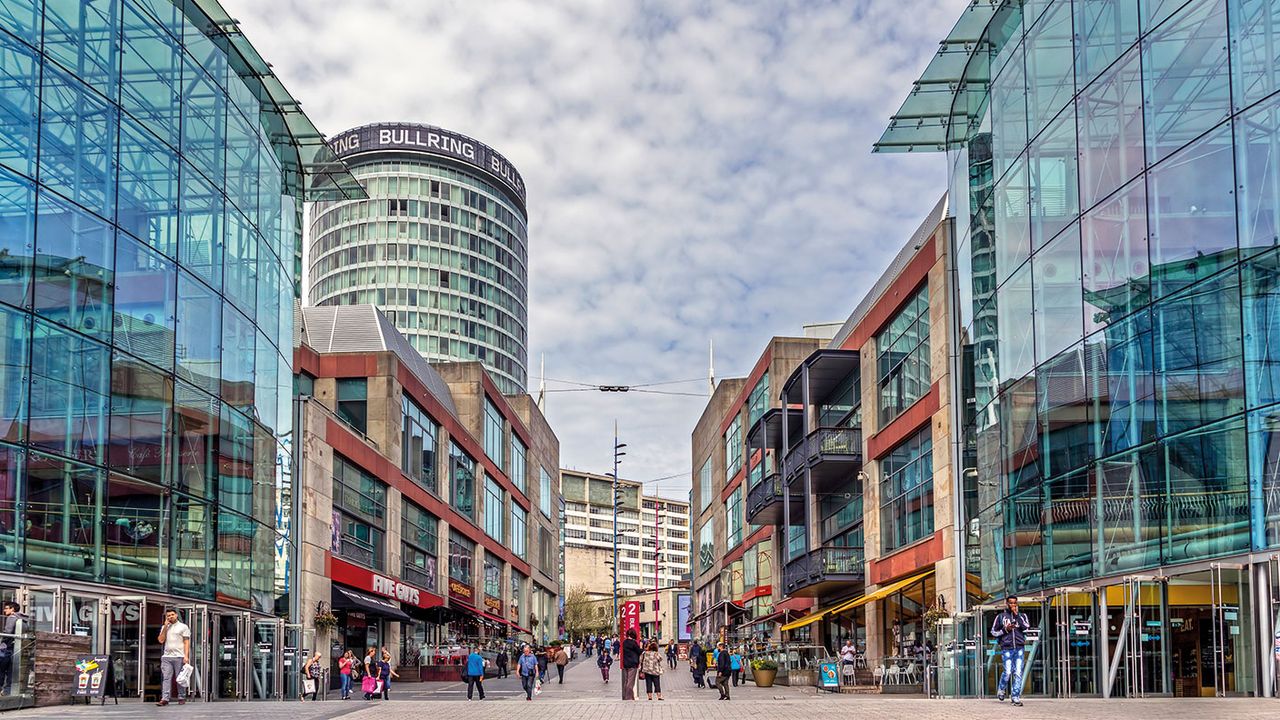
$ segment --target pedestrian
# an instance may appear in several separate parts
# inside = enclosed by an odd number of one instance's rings
[[[720,700],[730,700],[729,684],[731,675],[731,664],[730,655],[724,642],[720,642],[717,647],[716,662],[716,668],[717,676],[716,680],[717,688],[720,693]]]
[[[378,677],[377,658],[377,647],[369,647],[363,660],[365,675],[376,679]]]
[[[175,677],[182,672],[183,666],[190,663],[190,653],[191,633],[190,628],[179,620],[177,612],[171,609],[165,613],[165,622],[160,631],[158,640],[163,646],[161,661],[161,698],[157,706],[167,706],[170,702],[172,684]],[[179,683],[178,688],[178,705],[185,705],[187,688]]]
[[[707,667],[706,660],[706,654],[697,640],[695,640],[690,649],[689,661],[694,682],[696,687],[701,688],[705,688],[705,676]]]
[[[845,645],[841,648],[840,653],[842,667],[842,672],[847,672],[843,670],[844,667],[856,666],[856,661],[857,651],[852,637],[846,639]]]
[[[1003,660],[1003,671],[998,685],[997,700],[1003,702],[1007,689],[1013,706],[1022,707],[1025,634],[1030,625],[1027,615],[1019,612],[1017,598],[1009,595],[1006,599],[1006,609],[997,615],[993,622],[991,633],[996,638]]]
[[[678,655],[676,646],[674,642],[669,642],[666,649],[666,653],[668,664],[670,669],[676,669],[677,665],[677,659]]]
[[[521,656],[518,661],[517,668],[528,702],[532,700],[538,673],[538,660],[531,646],[525,645]]]
[[[499,678],[505,678],[509,676],[508,665],[508,651],[505,647],[500,649],[495,659],[496,667],[496,676]]]
[[[3,605],[3,622],[0,626],[0,696],[6,696],[11,694],[11,689],[17,637],[20,633],[19,622],[27,619],[21,612],[21,606],[16,601],[5,601]]]
[[[392,678],[398,678],[398,674],[394,670],[391,665],[391,653],[384,647],[381,655],[381,659],[378,663],[379,679],[381,682],[381,698],[384,700],[389,700],[389,691]]]
[[[640,662],[640,672],[645,682],[647,699],[651,701],[656,692],[658,700],[663,700],[661,686],[661,676],[664,671],[663,655],[659,651],[658,642],[651,641],[641,657]]]
[[[610,668],[614,661],[614,659],[607,647],[602,647],[597,659],[597,665],[600,670],[605,685],[609,682],[609,676]]]
[[[547,679],[548,666],[551,659],[551,648],[545,648],[537,654],[538,672],[538,678],[541,683],[546,683]]]
[[[485,699],[483,684],[485,669],[487,662],[479,652],[479,647],[473,646],[466,660],[467,701],[473,700],[473,689],[478,689],[480,701]]]
[[[353,678],[353,670],[357,660],[352,650],[347,649],[338,662],[340,678],[340,696],[342,700],[350,700],[351,690]]]
[[[299,695],[299,701],[305,701],[307,695],[310,695],[312,701],[317,700],[318,694],[319,664],[321,660],[321,654],[317,651],[305,661],[301,669],[302,690]]]
[[[614,655],[617,656],[620,654],[622,644],[618,636],[613,636],[611,643],[611,648]]]
[[[565,668],[569,661],[569,657],[563,646],[557,648],[553,656],[553,660],[556,666],[558,677],[558,684],[563,684]]]
[[[733,687],[738,687],[742,668],[742,656],[739,652],[737,647],[730,651],[730,668],[732,683]]]
[[[635,700],[636,684],[639,672],[640,656],[642,652],[642,648],[638,639],[638,632],[632,631],[625,639],[622,644],[621,666],[623,671],[623,700]]]

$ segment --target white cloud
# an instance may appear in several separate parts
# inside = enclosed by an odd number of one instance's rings
[[[530,211],[530,384],[535,390],[539,356],[545,352],[549,377],[612,384],[659,382],[705,376],[707,340],[715,338],[719,375],[749,371],[770,335],[798,334],[802,322],[843,320],[935,201],[945,182],[941,157],[873,156],[869,148],[966,2],[859,1],[509,0],[423,2],[419,0],[222,0],[321,130],[331,135],[356,124],[397,120],[432,123],[476,137],[508,155],[526,179]],[[548,414],[561,440],[564,465],[598,471],[608,466],[615,417],[629,446],[623,476],[645,479],[690,472],[689,434],[706,401],[701,397],[563,392],[549,395]],[[668,390],[705,393],[706,384],[664,386]],[[661,485],[671,493],[688,487],[687,476]]]

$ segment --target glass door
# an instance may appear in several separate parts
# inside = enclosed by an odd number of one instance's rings
[[[1124,611],[1127,615],[1122,625],[1124,647],[1125,693],[1130,698],[1170,694],[1169,678],[1170,672],[1168,649],[1166,584],[1162,578],[1142,577],[1134,576],[1124,581]]]
[[[1056,697],[1069,697],[1097,694],[1096,679],[1095,626],[1095,592],[1079,588],[1063,588],[1049,600],[1052,637],[1045,645],[1045,650],[1053,654],[1053,661],[1045,663],[1052,676],[1052,695]]]
[[[281,673],[283,682],[282,687],[283,698],[294,698],[298,696],[302,668],[309,653],[319,650],[324,653],[324,648],[315,648],[315,631],[298,624],[284,624],[283,629],[283,637]],[[337,658],[332,658],[322,663],[322,669],[331,665]],[[338,648],[342,647],[339,641]]]
[[[246,699],[248,695],[249,669],[248,670],[249,616],[247,612],[233,612],[229,613],[213,613],[211,620],[213,635],[213,650],[216,655],[214,663],[214,685],[210,692],[212,699],[226,699],[233,700]]]
[[[1248,575],[1243,565],[1215,564],[1210,567],[1210,588],[1212,629],[1210,646],[1212,679],[1215,697],[1248,693],[1253,690],[1252,656],[1249,639],[1251,637]]]
[[[26,586],[21,589],[25,596],[20,602],[32,620],[33,630],[46,632],[63,633],[69,632],[64,611],[64,589],[60,586],[53,585],[49,586]]]
[[[91,637],[91,652],[103,652],[105,644],[102,619],[105,612],[102,597],[77,594],[67,591],[64,595],[68,634]]]
[[[261,619],[252,621],[253,629],[251,695],[252,699],[276,699],[281,697],[281,682],[283,653],[281,647],[284,630],[284,621],[277,619]]]
[[[126,597],[115,596],[105,599],[107,610],[106,653],[112,660],[112,680],[117,697],[143,697],[145,686],[145,661],[147,600],[144,596]]]
[[[210,615],[207,605],[180,605],[175,608],[181,621],[188,625],[191,633],[191,663],[193,671],[188,692],[188,698],[201,698],[207,701],[211,699],[206,689],[206,678],[211,677],[212,658],[214,654],[210,624]]]

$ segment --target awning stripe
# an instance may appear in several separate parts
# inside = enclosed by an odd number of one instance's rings
[[[824,610],[820,610],[804,618],[782,626],[781,630],[787,631],[804,627],[817,622],[828,616],[843,613],[861,606],[875,600],[881,599],[904,587],[921,580],[934,573],[934,569],[930,568],[926,571],[905,579],[890,584],[873,592]]]

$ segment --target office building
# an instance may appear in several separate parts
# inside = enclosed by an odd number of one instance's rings
[[[304,638],[284,621],[297,602],[286,583],[293,538],[288,502],[292,487],[291,343],[302,201],[362,197],[363,192],[225,11],[214,0],[119,2],[7,2],[0,5],[0,409],[0,596],[23,604],[36,630],[86,634],[92,651],[111,657],[115,689],[124,697],[156,698],[159,688],[159,634],[166,608],[176,607],[192,632],[193,692],[203,700],[278,698],[296,693],[296,673],[286,677],[275,670],[286,648],[300,652]]]
[[[503,394],[523,394],[527,383],[528,223],[523,180],[512,164],[494,149],[464,135],[424,124],[380,123],[344,131],[329,142],[368,191],[368,199],[316,203],[311,211],[308,254],[309,304],[318,306],[376,304],[428,361],[479,361],[492,372]]]

